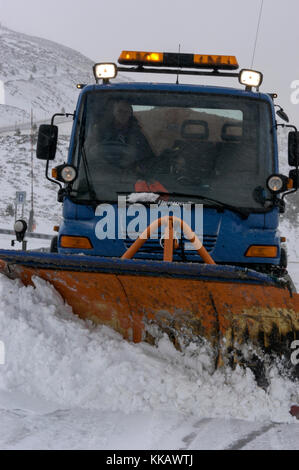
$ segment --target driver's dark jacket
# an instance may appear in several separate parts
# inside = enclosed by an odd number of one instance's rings
[[[129,145],[133,146],[136,150],[136,161],[147,160],[153,158],[154,154],[146,138],[143,134],[140,127],[138,121],[133,117],[130,122],[128,127],[124,129],[119,129],[113,126],[114,125],[108,127],[101,132],[100,139],[102,143],[111,141],[118,142]]]
[[[133,118],[130,122],[130,126],[126,129],[118,129],[113,126],[109,122],[103,123],[103,127],[99,129],[88,139],[86,147],[87,160],[89,169],[89,179],[92,181],[102,181],[103,185],[116,180],[120,183],[131,184],[133,188],[137,180],[144,179],[156,158],[146,138],[143,134],[139,124],[137,120]],[[105,158],[105,152],[109,153],[109,143],[115,144],[119,142],[121,147],[121,145],[132,147],[132,152],[128,153],[133,157],[126,162],[126,157],[118,159]],[[83,182],[79,191],[87,191],[87,182]],[[105,144],[108,144],[106,148]]]

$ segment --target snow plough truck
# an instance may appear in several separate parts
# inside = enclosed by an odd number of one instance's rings
[[[46,177],[58,186],[58,201],[63,204],[63,217],[48,252],[8,250],[0,250],[1,270],[9,276],[21,278],[25,285],[33,283],[36,275],[52,283],[78,316],[115,329],[130,341],[154,343],[162,335],[167,334],[176,347],[182,350],[191,343],[209,343],[215,352],[215,366],[240,364],[251,367],[257,377],[263,375],[266,360],[279,360],[283,370],[295,377],[299,375],[295,352],[299,345],[299,298],[287,270],[286,240],[279,232],[279,219],[285,208],[285,197],[298,189],[299,135],[296,127],[288,124],[288,117],[281,107],[275,104],[277,94],[259,92],[264,77],[260,71],[240,69],[235,56],[129,51],[123,51],[117,63],[98,63],[94,67],[95,84],[78,84],[79,94],[66,163],[50,168],[50,163],[55,158],[58,135],[54,114],[51,124],[39,126],[36,157],[46,161]],[[288,128],[288,175],[281,174],[279,169],[277,132],[280,125]],[[117,73],[129,73],[133,76],[151,77],[151,81],[118,81]],[[17,240],[22,241],[26,236],[26,221],[18,220],[15,225]],[[195,82],[212,80],[209,85],[180,83],[190,75]],[[152,81],[156,75],[169,77],[168,83]],[[236,80],[236,88],[225,87],[225,79]]]

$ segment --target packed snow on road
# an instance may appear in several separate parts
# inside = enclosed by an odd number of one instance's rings
[[[115,332],[105,327],[95,326],[76,317],[51,285],[38,278],[34,279],[35,287],[25,287],[17,281],[0,276],[1,297],[0,306],[0,338],[5,347],[5,359],[0,367],[0,448],[5,449],[174,449],[257,449],[262,448],[285,449],[299,448],[299,424],[289,413],[291,405],[299,402],[298,385],[280,376],[274,367],[270,374],[270,385],[266,391],[258,387],[250,370],[238,369],[214,370],[214,357],[208,346],[191,345],[182,353],[178,352],[165,336],[156,347],[145,344],[132,344],[125,341]]]

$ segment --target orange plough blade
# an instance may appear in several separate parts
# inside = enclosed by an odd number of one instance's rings
[[[73,309],[74,313],[84,319],[88,319],[98,324],[109,326],[131,341],[138,342],[142,341],[155,342],[157,330],[160,334],[166,333],[178,349],[182,349],[191,342],[203,340],[208,341],[215,350],[215,360],[218,367],[228,359],[233,363],[242,363],[243,359],[239,354],[244,344],[250,344],[255,350],[254,354],[258,356],[258,351],[272,355],[283,357],[287,368],[298,376],[298,366],[291,363],[292,345],[299,337],[299,295],[292,293],[288,286],[268,276],[240,268],[222,266],[130,260],[67,255],[67,256],[39,253],[26,253],[0,250],[1,272],[13,278],[19,277],[25,285],[32,284],[34,276],[38,276],[51,283]]]

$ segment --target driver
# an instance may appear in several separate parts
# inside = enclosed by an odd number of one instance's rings
[[[135,191],[140,192],[147,192],[149,187],[146,181],[153,173],[153,167],[157,159],[147,139],[143,133],[140,125],[133,113],[132,105],[123,99],[112,99],[107,102],[105,115],[104,119],[98,120],[92,127],[90,135],[88,140],[89,144],[88,150],[91,156],[97,157],[97,165],[101,166],[103,175],[113,175],[117,174],[126,180],[129,178],[135,186]],[[165,191],[164,187],[161,188]]]
[[[147,161],[155,156],[148,141],[142,132],[140,125],[135,117],[134,118],[132,107],[127,101],[120,99],[118,101],[112,100],[108,103],[109,110],[104,129],[102,131],[100,137],[101,143],[116,142],[132,147],[135,153],[135,161],[140,162],[144,160]]]

